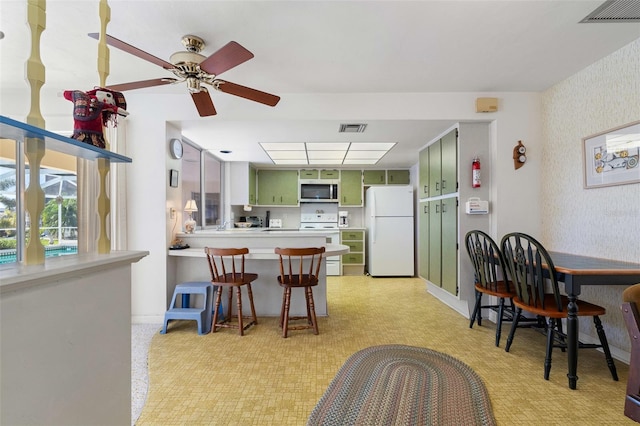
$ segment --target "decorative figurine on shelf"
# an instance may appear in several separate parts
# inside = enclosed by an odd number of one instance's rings
[[[115,126],[117,123],[117,115],[126,116],[129,114],[126,110],[126,101],[122,93],[103,88],[98,88],[85,92],[75,90],[65,91],[64,94],[65,99],[72,101],[74,105],[73,115],[74,121],[74,131],[72,138],[92,145],[104,149],[106,146],[103,133],[103,126],[110,122]]]

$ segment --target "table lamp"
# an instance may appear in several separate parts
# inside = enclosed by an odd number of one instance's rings
[[[186,220],[184,224],[185,232],[190,234],[194,233],[196,225],[196,221],[192,217],[192,213],[198,211],[197,205],[195,200],[191,199],[187,201],[187,202],[183,211],[188,212],[189,216],[187,220]]]

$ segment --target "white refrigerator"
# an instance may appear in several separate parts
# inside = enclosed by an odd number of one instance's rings
[[[366,190],[365,201],[365,220],[367,231],[366,265],[369,276],[414,276],[414,198],[412,186],[402,186],[381,186],[371,187]]]

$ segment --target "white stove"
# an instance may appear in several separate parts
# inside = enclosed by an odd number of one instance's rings
[[[300,228],[302,230],[315,230],[338,229],[338,219],[337,214],[329,213],[301,213]]]
[[[310,213],[301,213],[300,230],[309,231],[326,231],[326,240],[328,244],[339,244],[340,238],[339,239],[338,218],[337,213],[326,213],[321,210],[316,210],[316,212]],[[326,258],[326,275],[341,275],[340,260],[340,256],[332,256]]]

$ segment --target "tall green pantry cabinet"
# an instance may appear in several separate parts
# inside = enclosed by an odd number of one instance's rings
[[[494,154],[491,148],[491,121],[485,122],[460,122],[427,144],[419,153],[418,212],[418,268],[419,276],[426,280],[429,292],[455,310],[468,317],[474,305],[474,271],[464,247],[464,238],[467,232],[473,229],[479,229],[490,234],[491,214],[474,215],[466,214],[464,204],[469,198],[474,197],[489,201],[491,193],[491,174]],[[472,187],[472,160],[478,155],[482,164],[482,184],[480,188]]]
[[[419,275],[430,282],[455,296],[458,292],[458,278],[457,274],[458,256],[457,226],[458,218],[458,186],[457,173],[458,129],[453,129],[424,148],[419,154],[419,194],[420,198],[419,209]]]

